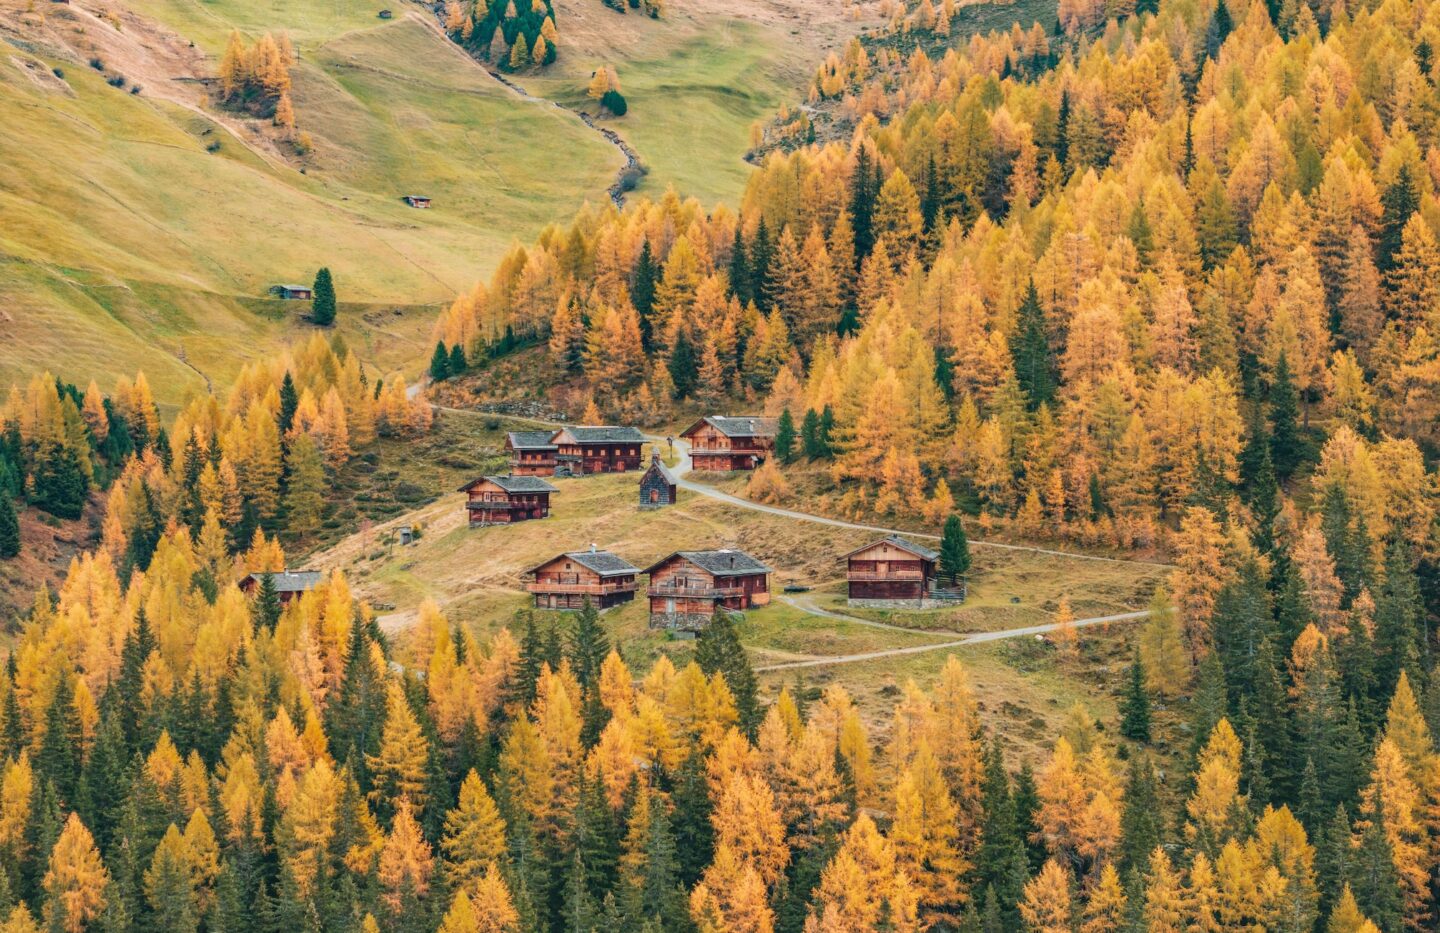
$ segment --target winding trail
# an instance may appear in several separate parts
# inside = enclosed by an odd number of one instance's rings
[[[928,645],[912,646],[821,658],[791,661],[754,667],[755,673],[763,673],[871,661],[900,656],[912,655],[1014,638],[1041,635],[1055,630],[1059,627],[1056,622],[1026,627],[972,634],[959,639],[948,640]],[[1134,620],[1149,617],[1149,610],[1136,611],[1077,620],[1071,624],[1075,629],[1093,625]],[[865,624],[868,620],[816,608],[805,610],[826,617]]]
[[[638,153],[614,130],[597,125],[590,114],[565,106],[554,100],[534,95],[508,76],[497,70],[489,63],[474,56],[450,38],[443,26],[444,4],[437,4],[434,17],[421,17],[426,23],[439,32],[445,41],[520,99],[533,104],[551,106],[575,117],[620,152],[625,159],[624,165],[616,171],[615,179],[606,191],[616,209],[623,209],[625,198],[631,179],[642,169]]]

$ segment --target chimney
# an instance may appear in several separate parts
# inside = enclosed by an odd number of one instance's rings
[[[592,542],[589,547],[590,552],[594,554],[597,550],[597,546],[596,543]]]

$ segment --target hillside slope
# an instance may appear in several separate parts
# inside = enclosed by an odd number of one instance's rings
[[[325,4],[285,4],[270,21],[248,5],[139,4],[110,22],[85,4],[47,6],[42,15],[7,0],[0,7],[0,121],[0,160],[9,167],[0,184],[0,384],[44,365],[69,378],[108,378],[143,367],[162,401],[174,402],[208,378],[223,385],[248,355],[263,353],[304,330],[296,307],[262,298],[272,283],[308,280],[322,264],[333,270],[344,303],[341,332],[375,364],[386,368],[417,357],[428,337],[429,309],[464,288],[512,241],[602,195],[618,163],[619,155],[581,122],[551,106],[523,103],[446,42],[418,13],[383,23],[369,10],[332,20],[321,17]],[[214,53],[234,23],[256,29],[293,27],[300,60],[292,74],[299,125],[315,138],[315,152],[301,163],[268,140],[266,125],[202,107]],[[430,212],[408,209],[400,195],[419,191],[437,199]]]

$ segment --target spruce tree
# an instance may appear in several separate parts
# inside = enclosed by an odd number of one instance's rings
[[[330,271],[327,267],[321,267],[317,273],[313,284],[312,295],[311,318],[315,324],[328,327],[334,324],[337,310],[335,289]]]
[[[759,310],[768,312],[772,306],[773,290],[772,268],[774,260],[774,246],[765,220],[763,215],[758,223],[750,252],[750,295]]]
[[[1121,713],[1120,734],[1125,737],[1148,744],[1151,740],[1151,713],[1149,697],[1145,685],[1142,661],[1137,653],[1129,669],[1129,680],[1126,694],[1120,708]]]
[[[450,355],[443,341],[438,341],[433,352],[429,368],[429,374],[432,381],[441,383],[450,377]]]
[[[742,730],[752,736],[759,725],[762,711],[759,704],[756,678],[748,657],[739,639],[733,614],[718,605],[711,621],[700,633],[696,643],[695,661],[707,675],[722,674],[734,698]]]
[[[68,674],[64,674],[59,679],[52,699],[45,712],[45,730],[35,761],[36,779],[51,781],[62,804],[68,808],[75,805],[75,794],[80,776],[80,753],[82,733],[78,715],[73,703],[73,685]]]
[[[788,465],[795,460],[796,432],[791,411],[787,408],[782,411],[779,419],[774,444],[775,454],[780,463]]]
[[[803,418],[800,433],[800,442],[801,450],[806,458],[810,460],[815,460],[821,457],[819,441],[820,419],[814,409],[807,409]]]
[[[1124,868],[1142,873],[1148,871],[1150,855],[1163,839],[1164,827],[1164,814],[1159,803],[1153,768],[1148,758],[1142,755],[1134,755],[1128,765],[1121,826],[1120,860]]]
[[[980,845],[975,861],[976,888],[985,888],[1011,909],[1018,903],[1029,872],[1027,852],[1018,827],[1014,801],[1011,794],[1009,778],[1005,770],[1002,752],[997,742],[992,740],[986,751],[985,766],[981,787],[981,824]]]
[[[697,383],[698,371],[698,362],[695,349],[683,328],[677,333],[668,364],[668,368],[676,399],[688,398],[694,391]]]
[[[713,858],[714,842],[714,829],[711,822],[713,803],[710,795],[705,756],[701,750],[695,749],[686,757],[676,777],[672,794],[674,807],[674,832],[678,857],[678,873],[681,883],[688,889],[693,886]]]
[[[1402,913],[1401,886],[1396,871],[1392,848],[1386,830],[1381,787],[1377,786],[1373,803],[1373,811],[1368,817],[1368,825],[1360,834],[1359,845],[1350,852],[1349,878],[1353,893],[1363,914],[1383,930],[1400,930]]]
[[[0,559],[9,559],[17,557],[20,553],[21,547],[20,531],[16,511],[10,495],[4,491],[0,491]]]
[[[331,752],[337,762],[348,763],[361,790],[370,790],[369,760],[379,754],[382,732],[386,718],[387,689],[371,662],[370,640],[359,620],[352,624],[339,693],[326,709],[325,730],[330,742]]]
[[[280,388],[280,407],[277,413],[277,426],[279,434],[283,437],[291,430],[299,402],[299,395],[290,371],[286,370]]]
[[[1011,358],[1017,381],[1025,395],[1029,411],[1037,411],[1041,405],[1053,404],[1055,389],[1055,377],[1044,312],[1039,300],[1037,288],[1031,281],[1019,311],[1019,321],[1010,343]]]
[[[1425,673],[1422,664],[1425,636],[1423,621],[1424,606],[1408,548],[1403,538],[1396,536],[1385,552],[1384,579],[1377,592],[1374,622],[1374,700],[1384,703],[1392,694],[1401,672],[1406,671],[1413,683],[1425,683]],[[1440,686],[1431,683],[1430,692],[1440,692]]]
[[[583,690],[589,691],[598,685],[600,668],[610,651],[610,643],[597,609],[587,595],[580,610],[575,615],[575,625],[571,632],[569,657],[573,671]]]
[[[463,346],[459,341],[450,348],[449,367],[449,373],[451,377],[464,375],[468,368],[468,363],[465,351]]]
[[[943,530],[938,563],[941,576],[948,581],[951,586],[958,586],[960,579],[970,570],[971,562],[967,538],[960,515],[952,513],[946,520]]]
[[[88,483],[76,453],[64,444],[50,443],[36,453],[31,503],[41,510],[62,519],[77,519],[82,516],[88,493]]]
[[[873,187],[873,177],[868,146],[862,145],[857,150],[855,167],[851,177],[849,210],[854,236],[857,269],[861,260],[870,254],[874,246],[875,238],[873,227],[874,204],[877,191]]]
[[[1403,161],[1397,170],[1395,179],[1386,189],[1381,197],[1382,211],[1379,239],[1376,254],[1376,269],[1387,284],[1393,279],[1388,275],[1397,265],[1396,257],[1402,248],[1404,229],[1410,218],[1419,207],[1419,200],[1409,164]]]
[[[1299,400],[1285,354],[1281,352],[1277,362],[1269,395],[1269,406],[1271,460],[1278,478],[1287,479],[1295,472],[1305,457],[1304,443],[1301,434],[1299,419]]]
[[[259,575],[255,599],[251,608],[254,631],[273,632],[283,612],[283,608],[275,582],[273,574],[266,572]]]
[[[737,223],[734,235],[728,267],[728,283],[731,295],[743,306],[753,300],[751,274],[741,223]]]
[[[658,272],[648,238],[642,241],[642,247],[631,278],[630,287],[631,302],[638,314],[642,346],[646,353],[651,352],[653,345],[653,309]]]

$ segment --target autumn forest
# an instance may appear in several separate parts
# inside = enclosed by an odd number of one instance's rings
[[[678,190],[595,201],[512,249],[442,310],[407,375],[381,371],[344,335],[346,282],[323,271],[302,336],[211,391],[160,401],[143,372],[108,386],[38,371],[0,396],[0,562],[6,663],[0,676],[0,931],[441,931],[445,933],[859,933],[873,930],[984,933],[1413,933],[1440,928],[1440,11],[1430,0],[1067,0],[999,30],[961,29],[969,4],[882,0],[806,77],[792,104],[756,123],[744,196],[709,208]],[[879,689],[841,673],[815,684],[758,671],[747,620],[721,611],[695,637],[639,647],[601,612],[478,611],[430,599],[422,560],[394,570],[428,596],[411,618],[365,598],[366,574],[331,559],[303,593],[277,590],[276,577],[347,541],[374,560],[387,547],[363,509],[447,468],[431,451],[456,418],[512,418],[516,398],[591,425],[637,425],[663,439],[708,413],[776,418],[775,454],[745,479],[701,477],[735,495],[837,520],[955,538],[1151,568],[1162,582],[1105,635],[1113,655],[1082,652],[1068,596],[1050,608],[1059,635],[1037,636],[1052,676],[1092,700],[1047,713],[1039,740],[1011,733],[958,647],[918,679],[898,665]],[[548,0],[502,4],[446,4],[440,26],[459,48],[507,71],[537,69],[569,54]],[[290,76],[298,54],[280,31],[247,44],[237,31],[218,66],[217,101],[273,122],[301,150]],[[618,71],[597,66],[590,95],[620,100]],[[685,12],[646,0],[629,29]]]

